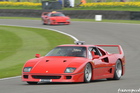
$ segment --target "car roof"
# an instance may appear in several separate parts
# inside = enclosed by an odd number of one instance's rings
[[[58,45],[61,46],[69,46],[82,47],[96,47],[96,45],[82,45],[70,44],[66,44],[64,45]]]
[[[63,13],[61,12],[51,11],[53,12],[42,12],[45,13]]]

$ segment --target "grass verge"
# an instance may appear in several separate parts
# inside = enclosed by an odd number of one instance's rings
[[[71,38],[65,35],[61,34],[57,32],[52,31],[43,29],[31,28],[24,27],[6,26],[0,26],[0,63],[0,78],[2,78],[14,76],[21,75],[22,68],[24,63],[29,59],[34,58],[34,55],[37,53],[44,55],[53,48],[57,46],[58,45],[62,44],[66,44],[73,43],[74,40]]]
[[[137,7],[133,8],[135,7],[128,7],[126,8],[122,7],[124,8],[120,7],[111,7],[113,8],[107,7],[93,7],[95,8],[91,7],[86,7],[88,8],[84,7],[85,8],[81,7],[76,7],[72,8],[65,8],[62,10],[100,10],[113,11],[140,11],[140,8],[139,7],[135,8]]]

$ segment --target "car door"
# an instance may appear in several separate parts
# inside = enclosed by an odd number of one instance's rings
[[[102,66],[99,68],[103,68],[101,69],[103,70],[101,76],[99,77],[105,78],[109,78],[114,76],[114,71],[115,67],[114,63],[116,63],[113,61],[117,60],[114,55],[114,54],[107,53],[106,51],[100,48],[97,48],[97,49],[101,54],[100,58],[98,59],[101,60],[102,64],[101,62]]]
[[[109,58],[104,51],[102,51],[96,47],[90,47],[90,51],[93,57],[93,59],[92,59],[94,63],[94,68],[93,73],[94,79],[102,79],[106,77],[107,76],[105,76],[108,71],[107,72],[109,65]]]

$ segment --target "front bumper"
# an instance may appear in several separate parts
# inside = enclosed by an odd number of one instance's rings
[[[31,82],[83,82],[84,80],[84,73],[82,72],[83,73],[71,74],[47,74],[47,76],[45,72],[45,74],[41,74],[35,73],[37,74],[24,73],[22,76],[22,81]]]
[[[67,25],[71,23],[69,21],[63,22],[53,21],[52,20],[51,25]]]

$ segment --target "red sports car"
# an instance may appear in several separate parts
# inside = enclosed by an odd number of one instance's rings
[[[119,80],[124,73],[125,71],[125,59],[123,50],[120,45],[84,45],[83,43],[79,42],[77,44],[69,45],[60,45],[55,48],[49,52],[49,53],[44,56],[41,57],[40,54],[36,54],[36,58],[28,60],[24,66],[23,68],[22,75],[22,81],[26,81],[29,84],[36,84],[40,82],[90,82],[91,80],[104,79],[106,78],[107,79]],[[103,49],[102,47],[116,47],[118,51],[118,53],[110,53]]]
[[[43,12],[41,16],[42,20],[44,25],[48,24],[49,25],[59,25],[66,24],[66,25],[70,24],[70,18],[69,17],[64,15],[63,13],[54,11],[52,12]]]

